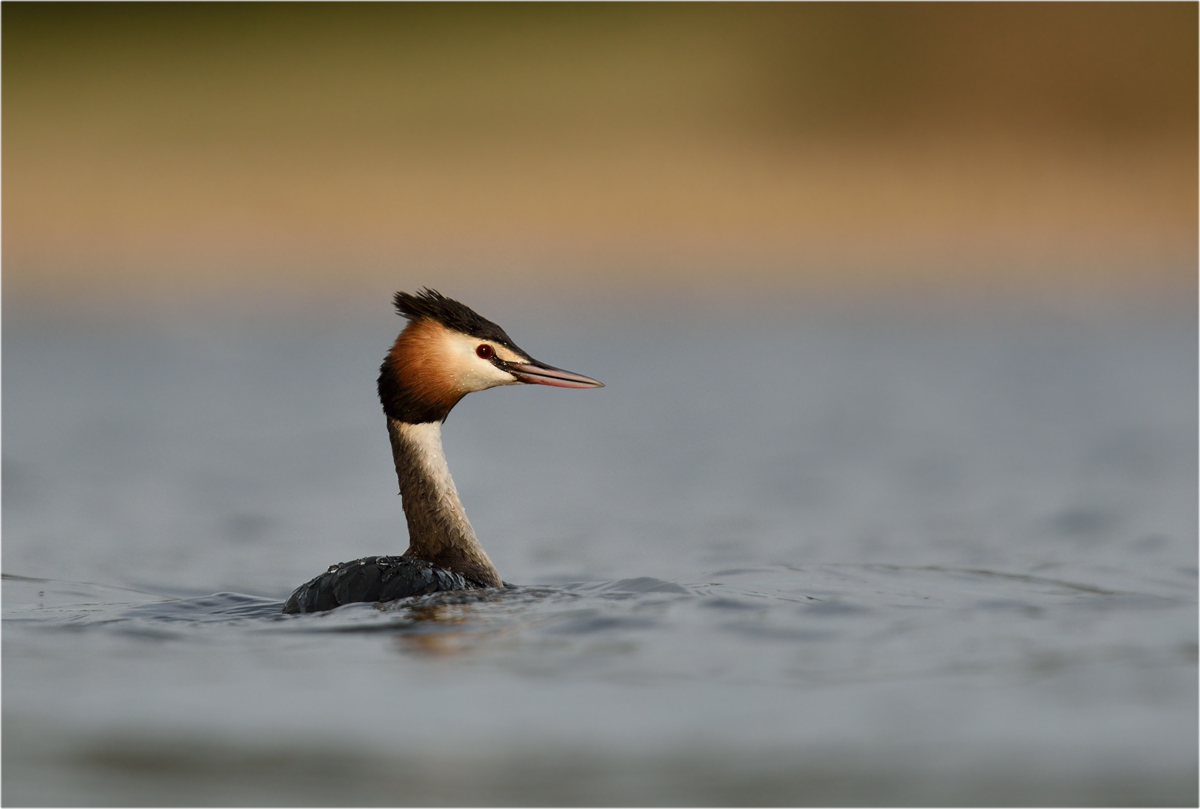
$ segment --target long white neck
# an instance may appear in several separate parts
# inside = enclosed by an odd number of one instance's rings
[[[412,424],[387,417],[394,460],[409,531],[410,545],[404,555],[421,559],[455,572],[486,586],[503,586],[498,572],[480,544],[466,516],[447,466],[441,441],[440,422]]]

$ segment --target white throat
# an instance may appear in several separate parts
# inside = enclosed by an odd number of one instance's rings
[[[437,490],[440,497],[452,501],[461,512],[462,508],[445,456],[441,438],[441,422],[436,421],[418,424],[411,424],[395,421],[395,428],[407,441],[414,451],[414,457]],[[464,512],[461,521],[471,530]]]

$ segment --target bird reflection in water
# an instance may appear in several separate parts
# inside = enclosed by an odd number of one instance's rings
[[[476,650],[482,642],[505,633],[510,628],[509,624],[491,620],[477,608],[483,602],[501,602],[502,592],[493,591],[466,591],[439,593],[434,599],[380,604],[379,609],[386,612],[398,611],[403,613],[409,628],[395,635],[394,642],[399,652],[409,654],[414,653],[435,656],[453,656]]]

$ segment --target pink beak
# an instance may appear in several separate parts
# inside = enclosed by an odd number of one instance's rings
[[[526,364],[505,362],[504,367],[523,383],[544,385],[568,388],[593,388],[604,387],[603,383],[591,378],[542,364]]]

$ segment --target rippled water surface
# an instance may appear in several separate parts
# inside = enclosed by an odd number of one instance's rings
[[[398,323],[384,315],[305,325],[278,321],[68,327],[7,317],[3,351],[3,798],[4,804],[998,804],[1196,804],[1197,798],[1197,357],[1194,318],[1088,323],[1028,318],[969,323],[728,316],[704,320],[589,316],[573,321],[484,309],[539,359],[605,380],[604,390],[501,389],[467,397],[444,426],[448,459],[474,526],[511,588],[285,618],[279,611],[290,589],[336,562],[405,548],[403,519],[373,379]]]

